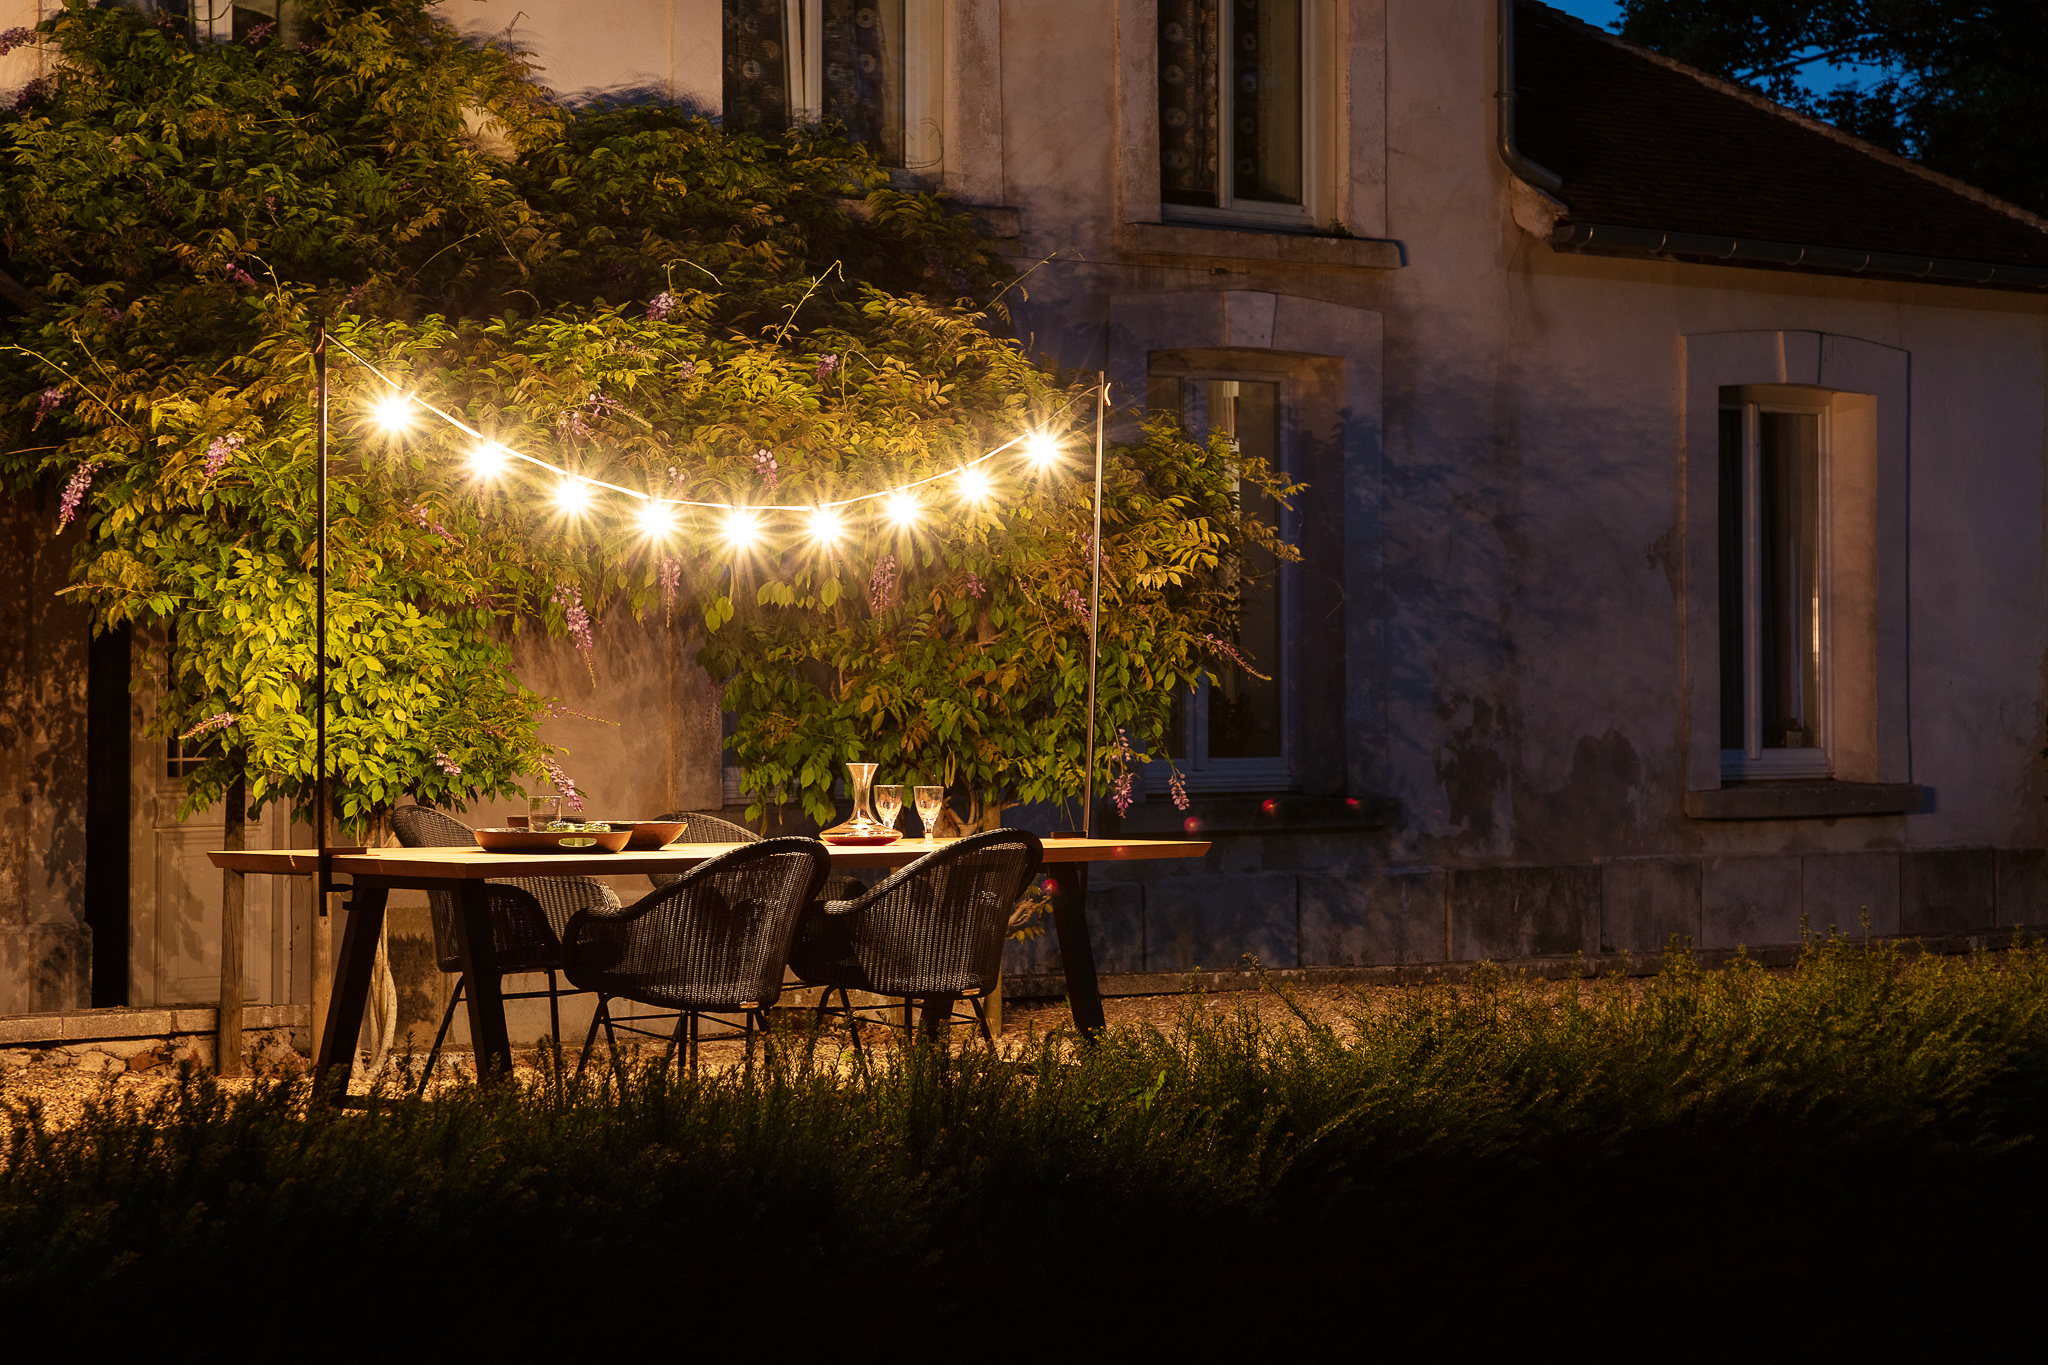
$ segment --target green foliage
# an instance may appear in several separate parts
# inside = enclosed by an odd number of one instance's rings
[[[1745,965],[1709,974],[1676,952],[1655,980],[1551,987],[1481,972],[1468,987],[1414,988],[1389,1005],[1362,998],[1340,1025],[1277,1026],[1191,997],[1173,1030],[1122,1027],[1091,1048],[1064,1034],[1027,1041],[1006,1060],[978,1048],[853,1060],[798,1033],[779,1038],[747,1068],[695,1078],[632,1066],[622,1084],[541,1079],[340,1116],[285,1082],[232,1097],[197,1076],[149,1107],[108,1094],[76,1126],[55,1131],[18,1105],[0,1179],[0,1301],[8,1306],[116,1299],[134,1311],[230,1280],[285,1331],[302,1310],[285,1286],[314,1273],[332,1293],[385,1284],[394,1257],[433,1267],[455,1331],[484,1330],[504,1311],[524,1334],[549,1328],[511,1311],[572,1266],[605,1265],[604,1303],[690,1305],[712,1337],[774,1311],[779,1330],[828,1335],[907,1312],[942,1321],[1055,1263],[1100,1306],[1196,1287],[1256,1314],[1271,1291],[1300,1293],[1302,1313],[1356,1314],[1362,1294],[1407,1311],[1416,1292],[1462,1305],[1479,1270],[1543,1297],[1575,1282],[1651,1296],[1682,1266],[1689,1292],[1766,1288],[1788,1274],[1807,1291],[1893,1281],[1887,1258],[2009,1253],[1973,1221],[1995,1208],[2023,1221],[2043,1190],[2039,1136],[2048,1122],[2048,952],[2022,944],[2005,961],[1912,959],[1838,938],[1814,943],[1789,976]],[[630,1330],[630,1316],[570,1313],[558,1325],[588,1336]],[[771,1246],[774,1273],[705,1248]],[[1084,1303],[1055,1295],[1041,1311],[1074,1315]]]
[[[87,528],[75,582],[103,626],[130,620],[168,629],[159,736],[226,723],[220,750],[189,781],[189,806],[216,800],[246,758],[252,803],[310,800],[310,586],[315,523],[312,321],[492,439],[586,476],[685,503],[804,506],[950,472],[1033,426],[1072,436],[1092,415],[1084,390],[1036,367],[984,326],[1006,278],[970,222],[933,195],[896,192],[868,152],[828,128],[763,142],[667,109],[560,110],[541,99],[517,53],[466,45],[419,0],[310,4],[316,42],[189,46],[173,29],[74,1],[42,30],[62,54],[56,77],[0,122],[0,248],[39,304],[0,335],[0,470],[14,487],[67,479]],[[788,534],[747,555],[724,544],[722,514],[700,507],[662,538],[607,516],[561,517],[545,483],[471,479],[471,439],[443,426],[386,439],[361,420],[382,381],[334,351],[331,647],[338,814],[371,815],[405,792],[450,805],[510,793],[521,775],[555,771],[535,727],[548,705],[509,676],[508,634],[537,619],[596,658],[605,612],[661,613],[725,680],[757,794],[782,789],[825,812],[835,762],[856,752],[968,782],[994,801],[1069,792],[1080,784],[1076,592],[1085,589],[1086,490],[1077,441],[1055,475],[1000,482],[1000,516],[928,488],[918,530],[886,539],[871,510],[851,509],[836,551]],[[1163,428],[1111,453],[1104,557],[1105,717],[1142,739],[1158,734],[1170,693],[1210,665],[1207,637],[1230,637],[1240,551],[1274,532],[1236,514],[1238,482],[1290,491],[1255,461],[1236,467]],[[880,554],[897,566],[897,605],[874,605]],[[1105,777],[1118,760],[1107,732],[1094,760]]]
[[[1620,0],[1622,37],[1739,83],[2033,211],[2048,214],[2048,8],[2032,0],[1632,0]],[[1843,83],[1822,94],[1807,87],[1813,63],[1879,68],[1874,79]]]

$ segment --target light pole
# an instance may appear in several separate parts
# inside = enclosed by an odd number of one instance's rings
[[[1082,828],[1083,838],[1093,838],[1093,759],[1096,737],[1097,683],[1099,630],[1102,517],[1104,469],[1104,432],[1107,386],[1104,371],[1098,371],[1093,497],[1093,534],[1090,542],[1091,562],[1091,588],[1089,627],[1086,741],[1084,751],[1084,803]]]

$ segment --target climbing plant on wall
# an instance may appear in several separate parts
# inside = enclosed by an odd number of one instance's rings
[[[865,150],[826,128],[764,142],[669,109],[565,110],[546,101],[517,53],[465,45],[419,1],[309,4],[309,41],[193,45],[177,29],[74,3],[34,35],[59,57],[0,124],[0,251],[16,309],[0,329],[0,468],[17,488],[48,477],[65,482],[62,516],[87,523],[74,583],[104,627],[130,620],[171,628],[157,732],[221,744],[190,780],[189,806],[217,800],[245,754],[251,803],[309,800],[314,433],[310,347],[316,317],[403,388],[503,447],[539,454],[574,478],[479,472],[474,439],[437,420],[387,434],[364,416],[385,382],[335,354],[330,721],[340,815],[374,814],[405,794],[454,806],[568,776],[535,729],[558,703],[525,690],[511,673],[508,633],[541,622],[603,667],[605,619],[655,613],[695,647],[741,720],[735,746],[755,791],[827,812],[833,764],[856,754],[964,783],[990,803],[1071,792],[1082,774],[1077,678],[1089,552],[1081,448],[1028,475],[1006,466],[982,499],[927,484],[913,507],[850,509],[833,536],[782,512],[735,536],[732,514],[682,508],[652,528],[584,479],[717,507],[804,506],[945,472],[1033,427],[1068,435],[1091,419],[1085,391],[997,336],[1007,278],[968,219],[933,195],[896,192]],[[1104,546],[1104,780],[1117,764],[1116,729],[1156,737],[1172,690],[1215,664],[1236,612],[1227,579],[1240,547],[1274,532],[1236,514],[1238,482],[1286,491],[1273,472],[1159,427],[1111,452]]]

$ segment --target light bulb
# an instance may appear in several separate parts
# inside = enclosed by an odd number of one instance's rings
[[[470,469],[476,477],[487,480],[496,478],[504,473],[506,461],[502,446],[486,442],[472,449],[469,459]]]
[[[843,521],[837,509],[823,506],[811,508],[809,530],[812,538],[821,545],[828,547],[836,545],[843,532]]]
[[[1040,470],[1048,469],[1060,456],[1060,447],[1050,434],[1043,432],[1035,432],[1024,443],[1024,455]]]
[[[759,538],[760,526],[757,514],[746,508],[736,507],[729,510],[725,525],[724,538],[732,548],[742,550],[750,548]]]
[[[899,489],[890,493],[884,500],[884,514],[892,525],[900,529],[913,525],[918,520],[919,510],[917,499],[907,490]]]
[[[639,520],[642,533],[651,538],[663,538],[675,529],[674,511],[672,505],[659,499],[649,499],[640,511]]]
[[[413,414],[413,401],[408,395],[392,392],[371,405],[371,418],[388,432],[396,432],[410,425]]]
[[[572,476],[564,479],[554,492],[557,508],[565,514],[574,515],[579,514],[588,508],[592,493],[590,485],[581,478]]]
[[[981,465],[977,464],[962,469],[959,474],[960,493],[968,502],[977,504],[985,500],[990,492],[990,484],[987,472]]]

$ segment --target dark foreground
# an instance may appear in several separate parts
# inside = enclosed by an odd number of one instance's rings
[[[61,1130],[16,1103],[0,1183],[0,1322],[78,1347],[118,1340],[182,1357],[279,1349],[317,1359],[471,1350],[646,1349],[659,1357],[835,1348],[856,1358],[986,1349],[1004,1357],[1188,1346],[1450,1353],[1481,1345],[1665,1356],[1712,1346],[1772,1356],[1791,1346],[1955,1347],[2037,1338],[2048,1174],[2048,953],[2022,944],[2001,960],[1912,959],[1838,939],[1815,945],[1789,977],[1740,966],[1708,975],[1677,958],[1656,981],[1575,989],[1492,981],[1365,998],[1340,1022],[1189,1009],[1173,1032],[1128,1026],[1092,1049],[1058,1034],[1009,1055],[914,1050],[854,1064],[835,1039],[779,1038],[748,1068],[693,1080],[642,1067],[577,1086],[558,1078],[335,1114],[287,1079],[231,1095],[196,1074],[148,1105],[111,1094]]]

